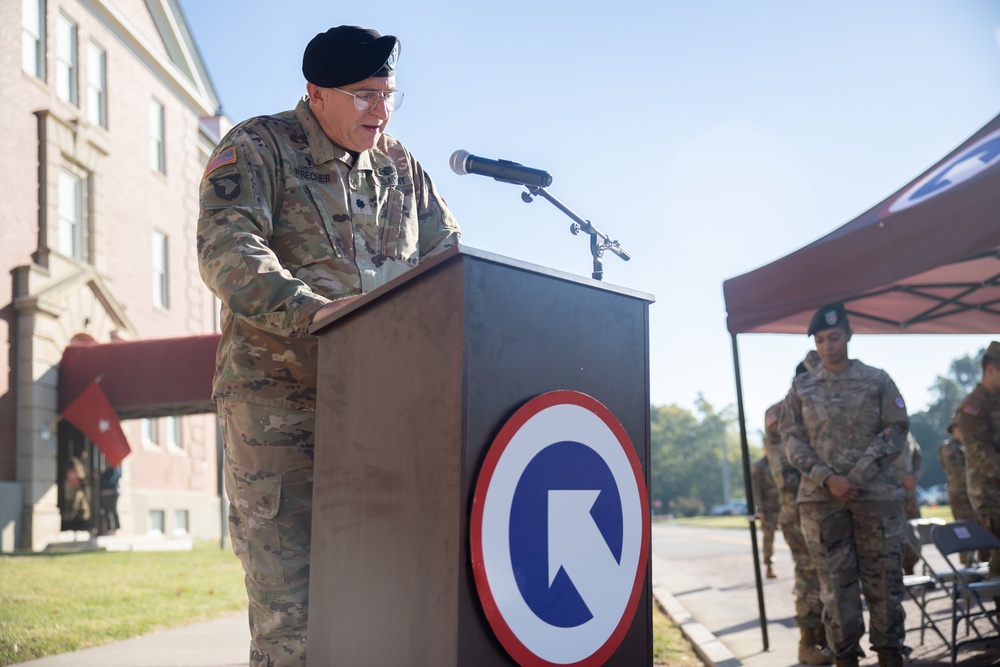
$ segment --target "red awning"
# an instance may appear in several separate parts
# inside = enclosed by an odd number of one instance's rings
[[[102,389],[122,419],[170,415],[215,412],[211,397],[216,351],[220,338],[218,334],[200,336],[107,343],[80,342],[69,345],[64,352],[59,371],[58,404],[60,413],[99,376]]]
[[[865,213],[817,241],[756,270],[723,282],[729,333],[804,333],[815,310],[827,302],[844,301],[855,333],[920,334],[978,333],[993,334],[1000,332],[1000,115],[910,184]]]

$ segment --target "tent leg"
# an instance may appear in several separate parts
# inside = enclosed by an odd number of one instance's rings
[[[736,334],[731,335],[736,387],[739,429],[747,506],[747,516],[750,534],[758,604],[763,646],[763,651],[770,651],[766,614],[755,521],[756,510],[753,497],[751,470],[746,427],[738,347]]]

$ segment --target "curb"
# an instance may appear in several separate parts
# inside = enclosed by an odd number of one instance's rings
[[[678,627],[683,635],[692,645],[695,652],[707,667],[742,667],[741,663],[725,644],[720,640],[703,625],[695,620],[685,607],[659,582],[656,573],[659,568],[668,567],[668,563],[653,553],[652,558],[652,591],[655,602]]]

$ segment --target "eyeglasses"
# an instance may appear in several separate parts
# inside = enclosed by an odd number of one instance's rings
[[[399,108],[402,104],[404,93],[398,90],[384,91],[369,91],[365,90],[354,92],[347,91],[340,88],[333,88],[345,94],[351,95],[354,99],[354,106],[357,112],[365,113],[375,109],[378,104],[384,99],[387,111],[393,111]]]

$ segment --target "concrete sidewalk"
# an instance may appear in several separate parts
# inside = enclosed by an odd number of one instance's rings
[[[115,643],[35,660],[18,664],[35,667],[86,667],[90,666],[111,667],[233,667],[246,666],[248,662],[250,636],[246,613],[141,636]]]
[[[655,598],[691,642],[705,663],[711,667],[789,667],[797,665],[798,630],[787,621],[793,615],[791,594],[785,581],[768,581],[766,607],[771,621],[768,625],[770,651],[764,652],[757,605],[747,605],[747,587],[754,588],[752,568],[740,567],[731,569],[731,585],[725,590],[708,585],[656,554],[652,556],[652,585]],[[138,637],[116,643],[22,663],[26,667],[75,667],[94,665],[105,667],[234,667],[247,664],[249,633],[245,613]],[[924,644],[916,647],[908,664],[914,667],[929,667],[950,664],[947,649],[929,633]],[[963,666],[1000,664],[1000,654],[986,655],[964,650],[958,658]],[[914,632],[907,636],[908,645],[915,645],[919,636]],[[874,666],[878,660],[871,654],[861,664]],[[907,611],[909,619],[914,619],[915,609],[908,601]],[[734,590],[742,590],[743,596],[732,595]]]
[[[707,583],[683,563],[671,562],[654,554],[652,564],[654,595],[668,614],[692,643],[706,665],[718,667],[793,667],[797,664],[799,630],[794,625],[794,602],[790,562],[780,562],[778,579],[764,581],[765,610],[768,618],[767,629],[769,649],[765,651],[758,607],[753,569],[742,555],[732,562],[713,562],[719,573],[713,585]],[[920,631],[909,629],[919,625],[919,608],[908,597],[904,599],[908,631],[905,644],[911,651],[906,661],[907,667],[945,667],[951,665],[949,649],[939,636],[928,630],[921,644]],[[958,663],[964,667],[1000,665],[1000,653],[995,647],[987,651],[965,647],[958,653]],[[950,622],[948,602],[943,599],[932,604],[931,608],[942,632],[949,634]],[[868,655],[859,663],[866,667],[878,665],[877,656],[869,650],[867,635],[861,644]],[[959,629],[959,640],[965,639],[964,631]]]

